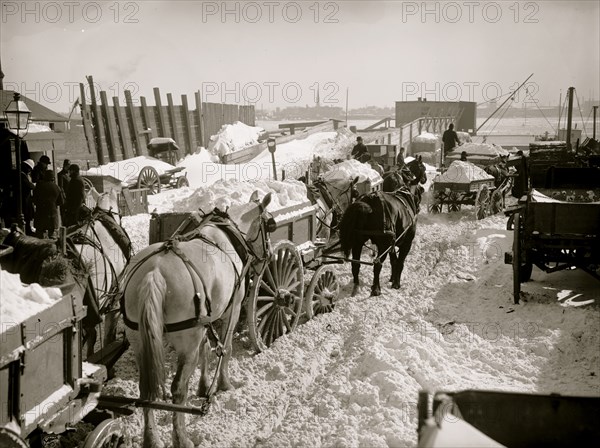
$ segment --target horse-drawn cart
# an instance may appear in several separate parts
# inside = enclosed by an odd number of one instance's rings
[[[105,366],[84,362],[82,358],[81,322],[86,314],[83,299],[85,289],[79,282],[59,286],[62,296],[49,306],[17,322],[2,322],[0,333],[2,340],[0,352],[0,387],[2,399],[2,410],[0,414],[0,445],[4,448],[35,446],[44,446],[44,440],[52,434],[60,434],[69,426],[76,424],[94,410],[103,384],[107,377]]]
[[[317,240],[317,207],[307,202],[278,210],[273,215],[278,227],[269,235],[273,246],[269,260],[261,271],[251,278],[246,295],[246,313],[250,337],[256,350],[263,351],[281,336],[294,330],[302,318],[309,319],[317,314],[331,311],[334,307],[339,295],[340,288],[335,271],[330,265],[338,262],[324,262],[322,256],[330,247],[326,242]],[[195,229],[199,226],[203,218],[200,214],[191,212],[153,214],[150,224],[150,244],[165,241],[174,235],[182,235]],[[308,271],[315,271],[311,278],[305,278]],[[305,280],[310,280],[306,288]]]
[[[513,248],[512,253],[505,253],[505,263],[513,265],[514,303],[519,303],[521,283],[530,280],[533,264],[547,273],[578,267],[599,280],[600,276],[597,271],[600,264],[600,168],[583,168],[563,167],[549,169],[547,188],[532,188],[525,199],[516,206],[505,212],[510,219],[514,231]]]
[[[477,165],[468,162],[454,161],[447,171],[446,171],[434,179],[428,209],[430,213],[441,213],[445,204],[449,213],[459,211],[462,205],[475,205],[475,215],[477,219],[482,219],[488,216],[498,213],[503,210],[505,194],[510,190],[512,182],[509,176],[498,182],[493,175],[487,173]]]

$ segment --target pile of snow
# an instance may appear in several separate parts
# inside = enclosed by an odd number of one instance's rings
[[[447,170],[442,174],[437,176],[434,180],[434,182],[445,183],[469,183],[473,181],[484,180],[493,180],[494,178],[479,167],[469,162],[458,161],[454,161]]]
[[[427,132],[422,132],[420,135],[416,136],[413,140],[413,142],[420,143],[428,143],[432,142],[435,143],[437,142],[441,139],[438,135]]]
[[[466,143],[462,145],[454,148],[453,155],[459,154],[464,151],[467,153],[467,157],[473,156],[475,157],[479,156],[490,157],[509,156],[509,152],[500,146],[492,144],[482,143]],[[451,157],[450,155],[447,157]]]
[[[247,182],[232,180],[220,180],[209,186],[196,189],[193,194],[176,201],[172,204],[172,211],[187,211],[200,210],[206,213],[212,210],[216,207],[222,210],[227,210],[234,219],[249,201],[253,192],[257,191],[261,199],[269,192],[273,193],[271,202],[267,209],[272,213],[287,207],[307,202],[307,192],[305,184],[299,181],[292,180],[280,181],[260,181]]]
[[[212,154],[221,157],[225,155],[258,143],[258,137],[265,132],[263,128],[250,126],[238,121],[233,124],[224,124],[216,135],[211,136],[208,147],[208,151]]]
[[[139,175],[142,169],[147,166],[154,167],[160,176],[167,171],[175,168],[168,163],[149,156],[139,156],[117,162],[113,162],[81,172],[81,176],[90,175],[108,175],[114,177],[119,180],[125,185],[136,182]],[[178,173],[174,177],[182,174]]]
[[[330,171],[323,173],[324,181],[331,182],[353,179],[358,176],[360,182],[368,180],[373,184],[383,181],[379,173],[372,168],[369,164],[360,162],[354,159],[349,159],[334,165]]]
[[[21,281],[19,274],[12,274],[0,268],[0,294],[2,302],[0,309],[0,325],[3,332],[7,327],[24,322],[28,318],[51,306],[57,300],[62,297],[61,289],[52,287],[44,288],[36,283],[28,285],[24,285]]]
[[[457,135],[460,142],[463,143],[471,143],[472,141],[471,135],[467,132],[459,131],[457,131]]]

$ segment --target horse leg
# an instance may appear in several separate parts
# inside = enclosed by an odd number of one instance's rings
[[[118,320],[117,311],[111,311],[106,314],[105,318],[104,329],[105,336],[104,337],[104,345],[107,346],[112,342],[116,341],[117,337],[117,322]]]
[[[230,323],[226,324],[224,323],[229,321],[224,318],[223,323],[224,338],[222,337],[225,353],[224,353],[218,380],[218,390],[224,391],[233,389],[229,376],[229,361],[231,357],[233,333],[240,314],[241,302],[243,298],[239,292],[233,300],[234,300],[230,313]]]
[[[182,352],[178,351],[177,371],[172,384],[171,389],[174,404],[183,404],[187,401],[189,380],[198,362],[198,356],[199,346],[195,343],[196,338],[191,338],[192,345],[188,341],[182,348],[186,350]],[[173,447],[193,448],[194,444],[189,438],[186,427],[185,414],[178,412],[173,412]],[[192,331],[202,333],[204,330],[194,329]]]
[[[374,274],[373,283],[371,290],[371,296],[378,296],[381,294],[381,290],[380,283],[379,279],[382,266],[387,256],[387,253],[381,257],[379,261],[374,264],[373,273]],[[378,246],[378,253],[383,253],[383,251]]]
[[[410,251],[412,244],[413,239],[415,235],[415,231],[413,227],[413,230],[409,231],[408,235],[406,236],[406,240],[402,241],[400,246],[398,248],[397,273],[397,279],[398,289],[400,288],[401,278],[404,266],[404,262],[406,257]]]
[[[351,296],[355,296],[358,291],[358,287],[360,286],[359,276],[360,266],[360,262],[351,262],[354,284]],[[362,251],[362,241],[359,245],[359,243],[354,244],[352,251],[352,256],[353,260],[360,260],[361,255]]]
[[[399,262],[398,264],[399,259],[396,253],[396,247],[390,252],[390,262],[392,270],[392,289],[400,289],[400,281]]]
[[[90,326],[85,329],[86,337],[86,347],[87,345],[86,354],[86,358],[90,358],[94,354],[95,346],[97,339],[97,331],[95,326]]]
[[[200,378],[197,396],[200,397],[207,397],[210,386],[210,382],[208,376],[208,370],[209,356],[210,350],[209,343],[206,337],[201,343],[199,350],[200,377]]]

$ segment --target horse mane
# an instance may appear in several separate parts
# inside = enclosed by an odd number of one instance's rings
[[[129,261],[133,252],[131,239],[123,227],[116,222],[111,213],[97,207],[94,211],[91,219],[97,219],[105,228],[117,244],[124,255],[126,260]]]

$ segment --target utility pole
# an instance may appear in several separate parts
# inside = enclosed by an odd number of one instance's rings
[[[573,98],[575,88],[573,87],[569,87],[568,92],[569,97],[568,110],[568,114],[567,121],[568,119],[567,128],[567,135],[566,139],[567,149],[569,151],[571,151],[571,138],[572,120]]]
[[[597,106],[593,106],[593,137],[592,137],[595,141],[596,137],[596,121],[598,106],[596,105]]]

